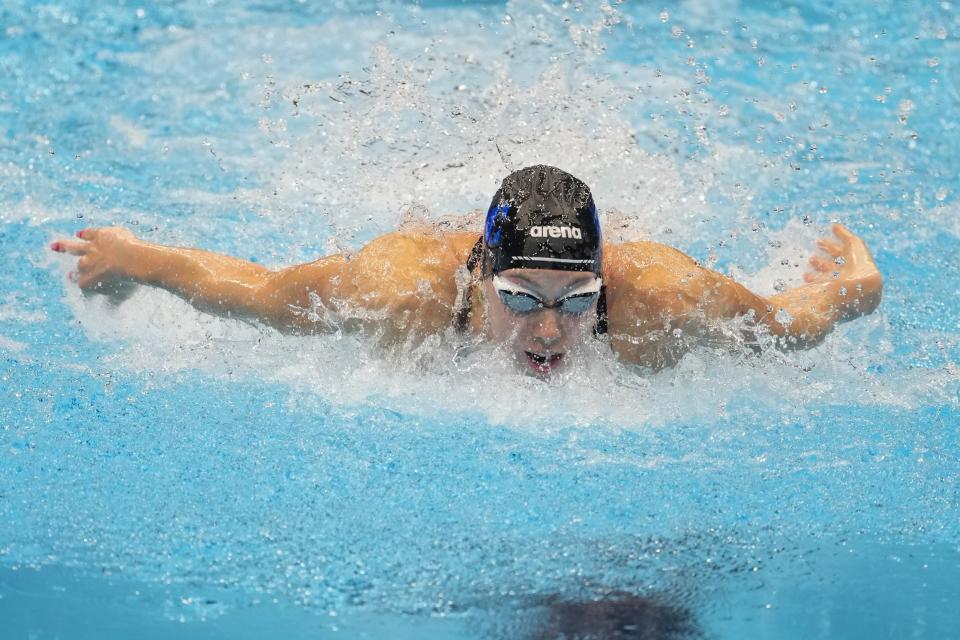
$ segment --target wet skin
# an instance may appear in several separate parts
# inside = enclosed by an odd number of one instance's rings
[[[487,316],[487,336],[492,341],[505,346],[519,370],[539,376],[547,376],[564,366],[570,349],[590,335],[596,320],[596,300],[585,312],[578,314],[563,313],[559,309],[546,307],[527,313],[517,313],[509,309],[500,299],[495,290],[491,279],[487,278],[483,282]],[[537,269],[511,269],[499,273],[501,278],[534,294],[548,305],[584,285],[593,281],[595,277],[592,273]]]
[[[451,329],[459,309],[462,283],[458,276],[477,238],[477,233],[447,233],[432,229],[409,230],[380,236],[355,253],[326,256],[310,263],[271,270],[259,264],[202,250],[158,245],[136,237],[127,228],[84,228],[76,240],[60,239],[51,245],[52,250],[77,256],[77,283],[84,291],[117,294],[130,284],[141,284],[166,289],[204,311],[228,317],[250,319],[289,333],[323,333],[342,330],[368,335],[386,347],[405,347]],[[816,346],[837,324],[872,312],[882,300],[883,279],[862,239],[837,223],[832,236],[820,239],[805,284],[772,296],[757,295],[725,275],[706,269],[680,251],[657,243],[641,241],[604,245],[602,277],[606,290],[609,346],[622,362],[658,369],[674,365],[693,344],[717,342],[717,322],[741,317],[748,320],[744,335],[749,341],[757,331],[770,333],[784,350]],[[595,308],[579,316],[564,315],[556,309],[542,309],[526,315],[509,312],[496,294],[488,277],[472,287],[468,331],[506,345],[515,360],[525,372],[544,375],[562,367],[570,350],[594,326]],[[591,274],[511,269],[500,275],[525,280],[524,287],[541,294],[549,305]]]

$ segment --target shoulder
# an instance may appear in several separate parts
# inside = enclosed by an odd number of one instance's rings
[[[379,236],[368,243],[353,256],[369,259],[381,259],[383,267],[402,268],[410,268],[432,270],[449,266],[465,260],[477,236],[462,233],[452,234],[424,231],[398,231]]]
[[[702,269],[693,258],[674,248],[654,242],[631,242],[605,246],[603,277],[612,302],[628,303],[635,300],[647,304],[654,302],[668,302],[667,295],[688,291],[692,282],[697,279]]]
[[[658,368],[675,360],[679,352],[676,347],[673,332],[679,319],[687,315],[696,305],[696,284],[703,270],[693,259],[677,249],[653,242],[633,242],[622,244],[605,246],[603,277],[607,292],[608,328],[612,348],[624,360]]]
[[[464,234],[448,234],[414,231],[398,231],[375,238],[354,254],[347,256],[341,269],[342,276],[337,288],[341,299],[355,308],[383,312],[402,334],[414,329],[427,333],[441,329],[450,324],[457,296],[457,269],[465,263],[470,247],[464,248],[467,239],[456,236]]]
[[[604,249],[604,275],[611,278],[634,277],[652,269],[665,272],[676,272],[698,268],[697,262],[691,257],[679,250],[659,243],[647,241],[636,241],[618,244],[605,244]]]
[[[390,279],[426,278],[431,279],[452,278],[460,260],[460,251],[457,243],[442,234],[403,231],[390,233],[375,238],[354,254],[348,256],[347,261],[355,263],[356,269],[363,275],[368,274]]]

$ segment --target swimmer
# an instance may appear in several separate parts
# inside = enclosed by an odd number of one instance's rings
[[[773,335],[780,349],[808,348],[819,343],[837,324],[874,311],[882,296],[882,277],[863,241],[839,223],[832,226],[833,237],[821,238],[804,285],[769,297],[757,295],[730,278],[705,268],[678,250],[653,242],[604,243],[592,194],[585,183],[557,168],[541,165],[518,170],[505,177],[488,210],[482,232],[400,231],[380,236],[352,255],[336,254],[305,264],[272,270],[255,263],[201,250],[148,243],[122,227],[86,228],[76,234],[78,239],[52,242],[52,250],[79,256],[76,281],[84,292],[115,293],[132,283],[159,287],[175,294],[205,312],[263,323],[283,332],[320,333],[342,330],[377,337],[384,345],[410,344],[452,330],[502,345],[521,370],[543,378],[562,368],[577,345],[596,336],[606,341],[620,361],[656,370],[675,364],[691,346],[723,337],[722,323],[739,319],[738,330],[750,342],[763,332]]]

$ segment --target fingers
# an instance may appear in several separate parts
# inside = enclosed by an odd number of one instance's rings
[[[831,228],[833,234],[845,244],[846,244],[858,237],[843,225],[839,223],[834,223]]]
[[[61,253],[68,253],[72,255],[83,255],[87,252],[89,245],[87,242],[83,242],[70,240],[62,240],[53,242],[50,246],[51,250]]]
[[[817,271],[824,272],[832,271],[836,268],[836,264],[834,261],[819,255],[813,255],[809,260],[810,265],[814,267]]]
[[[86,291],[92,291],[98,289],[100,286],[98,279],[94,274],[85,274],[79,273],[77,277],[76,281],[80,289]]]
[[[843,251],[843,246],[828,238],[820,238],[817,242],[817,246],[822,250],[827,253],[834,256],[840,255]]]
[[[50,249],[56,252],[63,253],[68,253],[72,255],[84,255],[89,247],[89,242],[95,240],[99,234],[100,228],[88,227],[76,232],[75,236],[85,242],[70,240],[61,240],[55,241],[50,244]]]

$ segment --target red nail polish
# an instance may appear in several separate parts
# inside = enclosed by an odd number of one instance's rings
[[[83,231],[81,230],[82,231],[78,231],[74,234],[77,236],[75,237],[82,238],[82,235]]]
[[[59,252],[61,249],[61,243],[59,242],[52,242],[50,246],[51,250]]]

